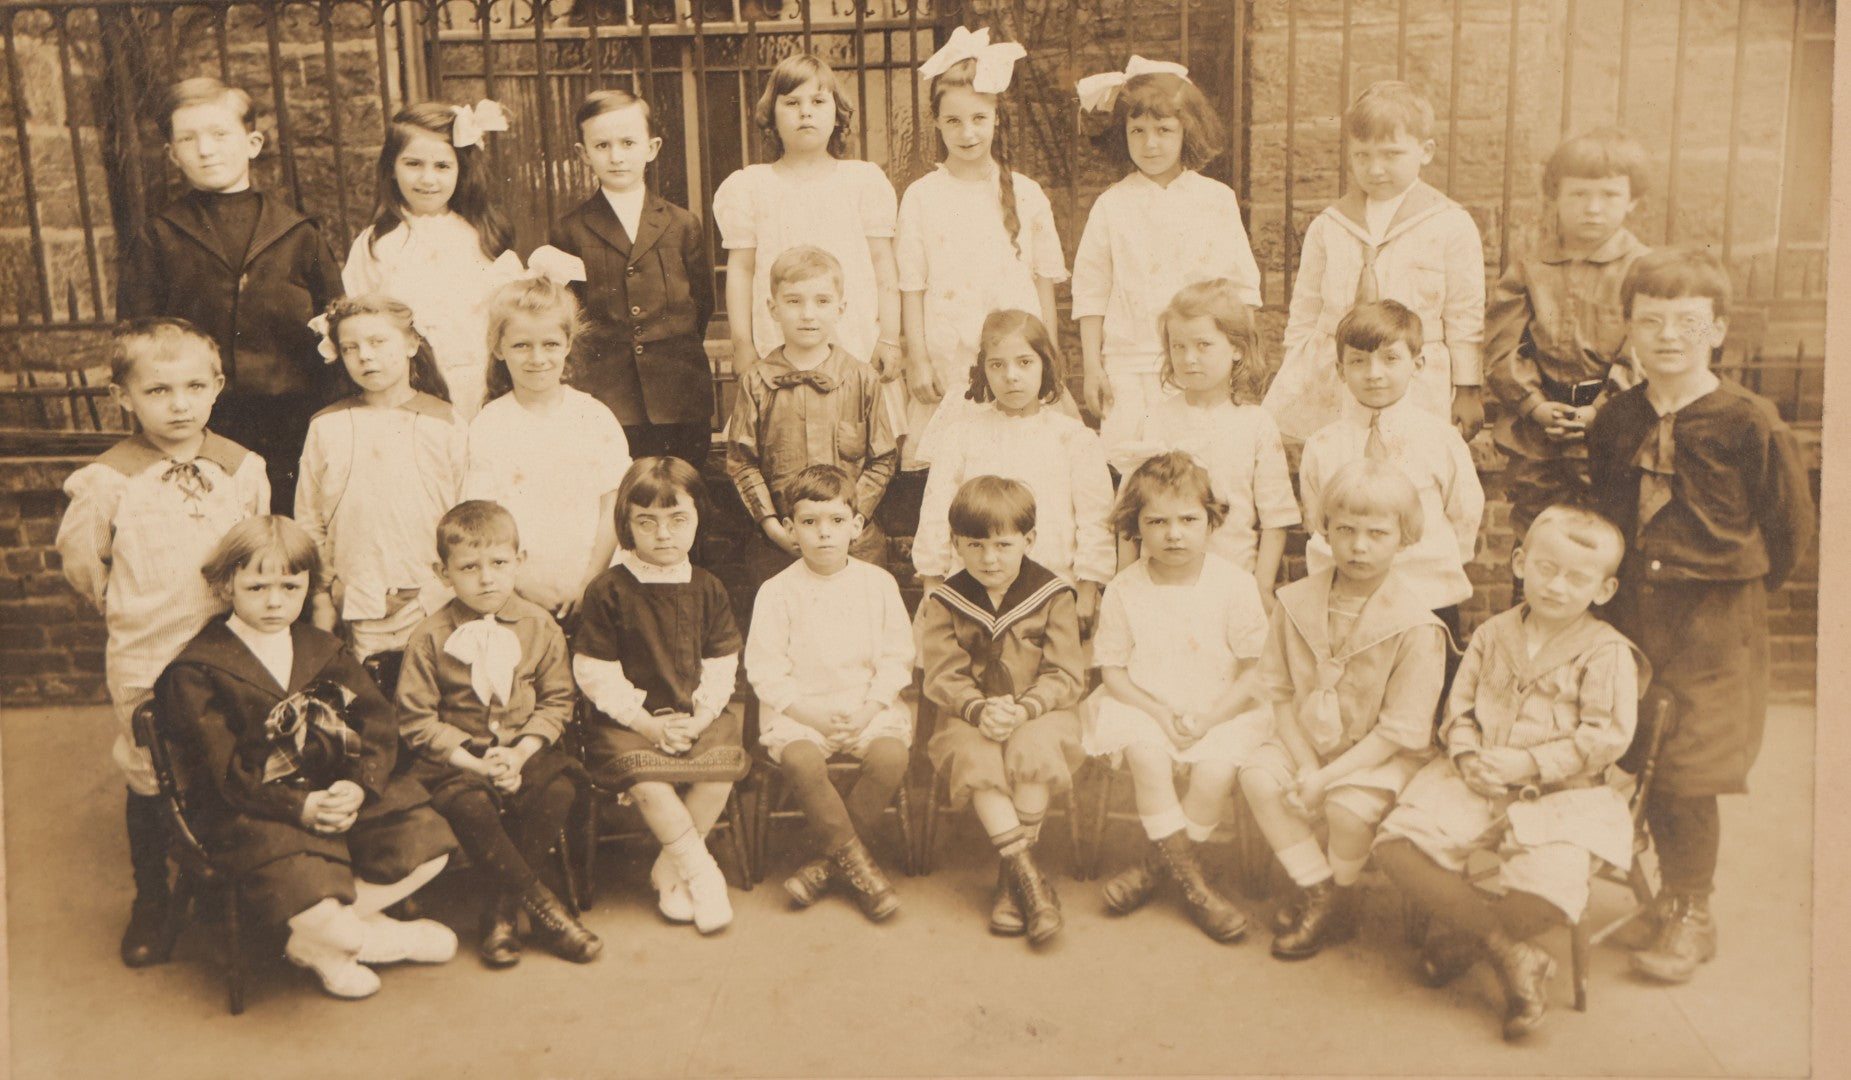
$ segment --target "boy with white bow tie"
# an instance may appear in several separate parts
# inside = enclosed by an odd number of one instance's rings
[[[449,821],[470,860],[496,879],[484,917],[480,955],[490,967],[508,967],[519,961],[518,912],[524,907],[553,953],[579,963],[596,958],[602,945],[539,879],[533,867],[543,863],[586,779],[580,764],[555,746],[572,714],[575,692],[565,638],[552,616],[514,591],[515,573],[523,558],[514,517],[497,503],[471,499],[447,511],[437,527],[438,572],[457,597],[414,629],[406,649],[396,693],[403,739],[420,756],[410,773],[430,790],[433,804]],[[511,838],[500,814],[505,805],[519,835]]]

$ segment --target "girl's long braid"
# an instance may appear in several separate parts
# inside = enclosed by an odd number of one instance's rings
[[[1007,149],[1007,129],[1000,95],[998,94],[992,154],[998,168],[998,187],[1003,223],[1017,257],[1022,254],[1019,235],[1021,227],[1013,185],[1013,174],[1009,163]]]

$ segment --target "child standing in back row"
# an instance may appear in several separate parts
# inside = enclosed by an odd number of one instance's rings
[[[1100,422],[1099,436],[1108,454],[1131,434],[1146,411],[1169,393],[1160,382],[1163,353],[1158,331],[1158,316],[1183,285],[1222,277],[1233,282],[1239,300],[1253,308],[1261,304],[1260,276],[1232,189],[1196,171],[1224,151],[1226,134],[1214,111],[1182,66],[1133,56],[1125,72],[1089,76],[1077,85],[1082,111],[1110,117],[1097,141],[1113,164],[1132,171],[1098,196],[1089,214],[1074,261],[1072,314],[1080,325],[1085,400]]]
[[[1587,437],[1595,503],[1629,538],[1613,620],[1651,659],[1657,684],[1674,697],[1678,724],[1663,746],[1645,817],[1654,838],[1663,880],[1655,936],[1633,959],[1634,970],[1649,978],[1682,983],[1716,952],[1716,927],[1708,907],[1722,838],[1717,796],[1744,792],[1765,725],[1769,662],[1767,592],[1785,582],[1804,553],[1816,524],[1806,458],[1771,402],[1717,376],[1710,367],[1727,330],[1731,284],[1726,268],[1705,252],[1666,249],[1639,258],[1620,289],[1632,354],[1646,381],[1614,397],[1596,417]]]
[[[69,476],[63,488],[71,500],[55,538],[63,573],[77,593],[103,612],[108,630],[104,672],[118,732],[111,753],[127,784],[126,827],[136,895],[119,954],[130,968],[165,962],[172,944],[165,813],[150,758],[133,736],[134,711],[149,698],[164,667],[224,604],[199,575],[199,568],[227,530],[243,519],[267,512],[271,494],[262,458],[205,428],[223,382],[218,345],[185,322],[173,319],[145,319],[128,322],[115,333],[111,348],[111,395],[116,404],[133,414],[141,430]]]
[[[311,416],[342,393],[339,374],[323,367],[309,322],[341,291],[339,267],[317,222],[299,214],[284,200],[251,188],[251,164],[265,146],[249,93],[201,76],[176,83],[163,100],[159,120],[170,158],[178,165],[190,190],[154,217],[125,246],[116,308],[121,319],[159,315],[186,320],[218,344],[224,383],[212,413],[212,431],[258,453],[269,472],[271,506],[278,515],[293,512],[296,472]]]
[[[1383,81],[1366,88],[1344,115],[1352,190],[1317,216],[1306,232],[1293,288],[1284,340],[1285,357],[1264,401],[1287,438],[1306,439],[1342,412],[1343,392],[1329,365],[1337,326],[1354,305],[1392,298],[1418,314],[1426,336],[1413,347],[1424,363],[1412,395],[1414,403],[1455,426],[1467,441],[1482,427],[1481,358],[1485,302],[1484,252],[1477,226],[1465,209],[1420,179],[1420,169],[1434,159],[1433,111],[1426,99],[1404,82]]]
[[[838,293],[845,307],[832,342],[888,379],[902,375],[900,300],[894,258],[896,195],[882,168],[870,162],[844,158],[854,110],[837,74],[818,55],[803,53],[784,58],[770,71],[752,117],[778,157],[769,164],[751,164],[727,177],[713,195],[712,212],[727,251],[727,310],[738,315],[732,321],[733,366],[742,384],[760,360],[789,339],[768,305],[775,293],[771,272],[775,259],[791,247],[814,244],[840,262]]]
[[[1494,438],[1510,462],[1504,473],[1513,535],[1522,536],[1544,507],[1588,496],[1586,428],[1602,404],[1639,379],[1625,350],[1625,320],[1620,308],[1620,287],[1632,265],[1648,250],[1624,225],[1646,188],[1645,150],[1628,134],[1614,129],[1602,129],[1564,141],[1550,156],[1541,181],[1554,226],[1535,252],[1512,261],[1494,289],[1487,312],[1485,378],[1501,407]]]
[[[595,176],[599,190],[552,225],[550,247],[583,261],[585,281],[578,290],[587,324],[575,350],[580,388],[608,406],[621,424],[633,459],[672,454],[698,469],[706,463],[712,428],[713,382],[703,339],[714,307],[713,278],[699,218],[668,201],[646,183],[647,165],[656,159],[663,141],[650,103],[622,89],[602,89],[591,92],[577,110],[578,154]]]
[[[901,467],[917,470],[930,462],[924,447],[929,434],[950,429],[973,405],[962,394],[976,359],[983,318],[992,310],[1013,308],[1037,312],[1048,326],[1059,325],[1054,288],[1067,274],[1051,205],[1037,182],[1009,168],[1001,100],[1023,46],[990,42],[988,28],[973,33],[960,26],[947,44],[920,68],[921,77],[930,80],[929,105],[947,156],[943,162],[908,188],[901,202],[896,244],[908,367],[909,405]]]
[[[467,426],[486,400],[486,306],[495,289],[521,275],[521,260],[511,249],[513,229],[489,200],[483,136],[507,128],[498,104],[485,100],[474,107],[425,102],[407,106],[394,115],[382,145],[377,170],[375,208],[372,222],[355,238],[341,277],[347,294],[382,293],[409,306],[448,388],[457,423]]]

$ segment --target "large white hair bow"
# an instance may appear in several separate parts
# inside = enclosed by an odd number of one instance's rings
[[[1133,54],[1123,72],[1108,72],[1088,76],[1078,81],[1075,88],[1083,111],[1103,111],[1112,109],[1118,94],[1128,80],[1139,75],[1165,73],[1188,79],[1188,68],[1175,62],[1149,60]]]
[[[463,105],[452,107],[455,117],[452,128],[452,143],[456,148],[477,145],[485,133],[509,131],[509,123],[505,112],[499,103],[488,99],[482,99],[475,106]]]
[[[582,259],[552,245],[544,245],[532,251],[527,260],[527,276],[545,278],[562,287],[588,280],[586,267]]]
[[[326,314],[322,312],[307,322],[309,328],[319,335],[317,350],[325,363],[333,363],[340,359],[338,347],[332,338],[329,319]]]
[[[991,43],[989,27],[974,31],[961,26],[954,30],[949,40],[919,67],[920,78],[929,80],[942,74],[952,66],[966,59],[977,61],[971,88],[979,93],[998,94],[1006,90],[1011,82],[1015,63],[1027,54],[1023,45],[1012,42]]]

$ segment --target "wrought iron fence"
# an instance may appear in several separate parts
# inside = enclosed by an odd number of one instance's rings
[[[519,251],[543,242],[547,221],[591,186],[573,151],[572,107],[586,89],[618,82],[649,96],[671,131],[654,180],[669,197],[702,211],[725,174],[765,154],[749,113],[768,68],[793,50],[821,51],[851,81],[859,155],[881,163],[900,190],[939,156],[913,69],[952,24],[989,24],[1030,48],[1008,103],[1016,164],[1049,190],[1070,253],[1094,193],[1116,178],[1084,142],[1070,94],[1075,78],[1138,54],[1184,60],[1229,124],[1233,148],[1208,169],[1239,191],[1274,313],[1284,305],[1305,224],[1346,186],[1340,109],[1376,77],[1406,77],[1430,93],[1440,117],[1440,156],[1428,176],[1475,212],[1494,273],[1540,219],[1535,178],[1555,136],[1603,122],[1625,123],[1648,138],[1663,180],[1636,226],[1648,243],[1710,241],[1735,265],[1747,312],[1727,362],[1733,374],[1775,396],[1791,420],[1816,420],[1822,388],[1825,188],[1833,5],[1827,0],[1634,0],[1616,5],[1573,0],[667,0],[28,0],[1,8],[0,177],[0,252],[0,370],[0,453],[82,449],[111,439],[123,420],[103,396],[100,340],[113,315],[115,242],[182,189],[146,106],[175,78],[214,73],[258,97],[272,147],[256,163],[256,182],[322,218],[339,253],[371,215],[374,164],[388,117],[406,100],[499,98],[517,118],[513,131],[488,143],[496,198],[515,221]]]

